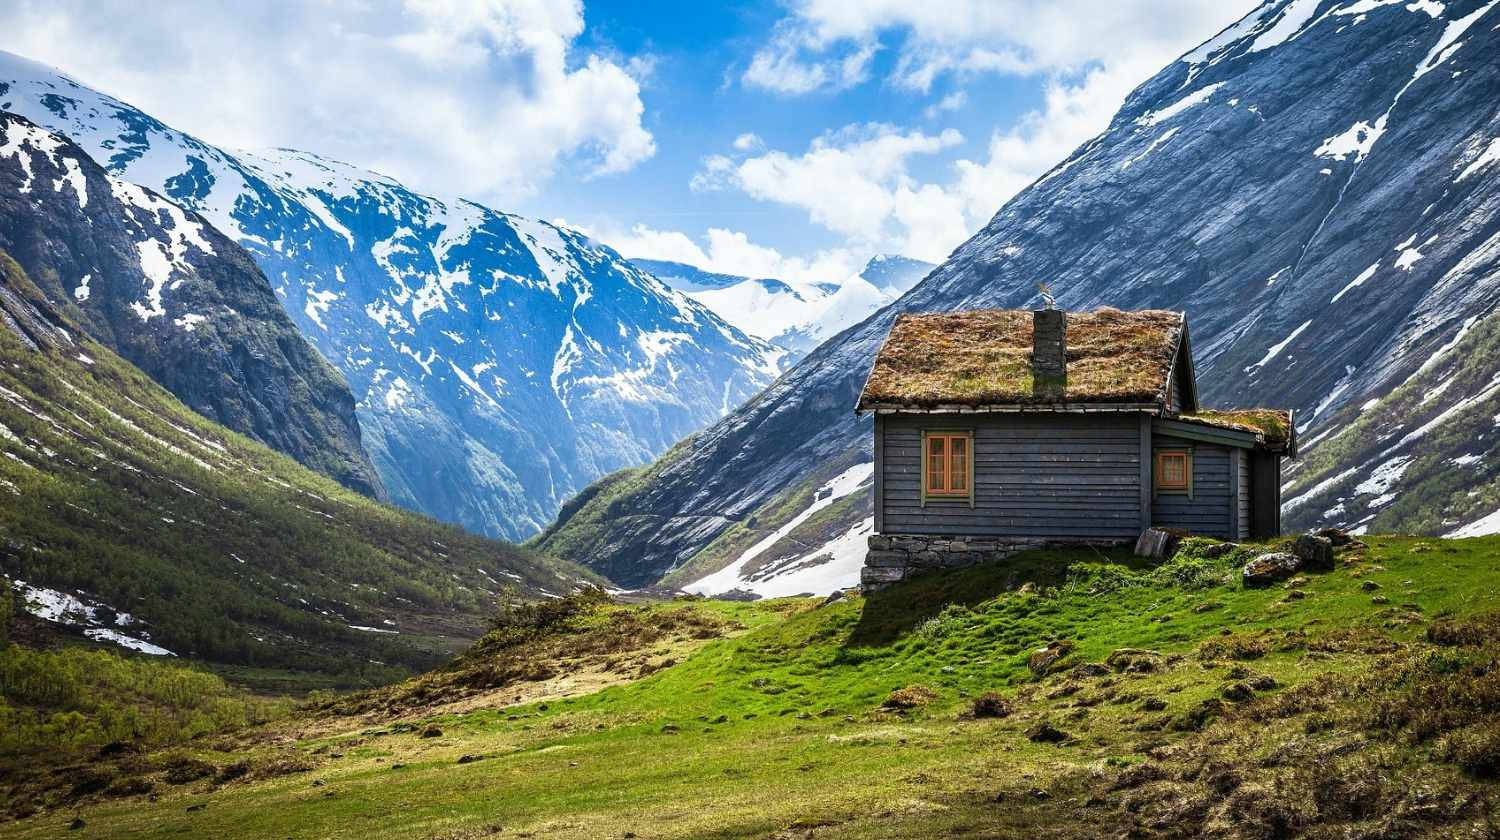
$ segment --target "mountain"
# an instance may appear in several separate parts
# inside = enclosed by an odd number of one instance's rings
[[[818,348],[753,401],[668,454],[633,483],[614,483],[553,526],[542,543],[630,585],[659,579],[739,524],[770,531],[787,520],[766,516],[791,490],[870,458],[869,423],[851,416],[857,391],[893,319],[904,311],[1037,306],[1037,284],[1046,281],[1066,309],[1168,307],[1190,315],[1202,400],[1207,406],[1272,405],[1295,408],[1305,458],[1287,474],[1288,528],[1327,523],[1444,532],[1482,521],[1500,506],[1493,489],[1497,459],[1488,455],[1500,406],[1493,353],[1465,360],[1457,348],[1491,348],[1476,338],[1500,301],[1500,70],[1500,2],[1398,3],[1373,0],[1276,0],[1257,9],[1133,90],[1107,128],[1005,204],[988,224],[899,301]],[[1388,410],[1409,378],[1454,371],[1420,395],[1420,414]],[[1400,503],[1413,481],[1425,481],[1421,505]],[[1484,437],[1439,433],[1465,428]],[[1381,422],[1357,422],[1369,411]]]
[[[481,633],[497,596],[507,585],[534,596],[566,593],[587,577],[576,568],[387,505],[382,505],[196,413],[83,329],[0,250],[0,534],[0,569],[31,612],[95,640],[158,655],[175,655],[224,664],[314,673],[344,685],[383,681],[436,663]],[[102,229],[112,224],[107,216],[94,217]],[[17,122],[5,124],[14,143]]]
[[[7,250],[36,281],[53,304],[65,310],[95,338],[138,366],[201,414],[280,450],[365,494],[380,495],[381,485],[361,446],[353,398],[342,378],[303,340],[250,256],[198,217],[144,188],[113,178],[75,145],[13,114],[0,113],[0,249]]]
[[[608,472],[645,462],[759,391],[775,376],[777,351],[727,324],[712,312],[574,230],[489,209],[472,201],[425,196],[388,177],[299,151],[233,152],[216,148],[40,65],[0,53],[0,106],[71,138],[122,180],[146,186],[202,216],[251,253],[301,332],[349,380],[369,456],[392,501],[483,533],[521,539],[551,520],[561,501]]]
[[[632,263],[685,293],[743,331],[789,352],[781,360],[785,366],[797,360],[818,344],[895,300],[935,267],[931,264],[902,256],[880,255],[873,257],[861,272],[840,282],[802,282],[710,272],[681,262],[632,258]]]

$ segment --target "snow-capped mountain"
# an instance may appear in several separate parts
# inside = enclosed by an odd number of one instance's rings
[[[935,267],[931,263],[895,255],[880,255],[871,259],[860,273],[836,282],[804,282],[709,272],[684,263],[636,258],[631,262],[693,298],[741,330],[787,351],[782,364],[794,363],[814,347],[898,298]]]
[[[1446,533],[1500,522],[1500,439],[1494,313],[1500,298],[1500,36],[1500,0],[1272,0],[1164,69],[1133,91],[1106,129],[1004,205],[990,222],[901,300],[813,352],[760,396],[696,438],[691,451],[652,468],[651,478],[614,505],[637,516],[589,521],[588,561],[618,581],[653,580],[687,562],[736,522],[749,521],[836,457],[868,460],[869,425],[850,414],[857,391],[894,317],[902,311],[1035,306],[1038,282],[1047,282],[1066,309],[1164,307],[1189,312],[1202,399],[1208,406],[1275,405],[1296,409],[1304,459],[1287,475],[1288,527],[1322,523]],[[562,546],[571,531],[566,521],[548,532]]]
[[[125,357],[199,413],[284,452],[363,493],[380,497],[380,481],[361,447],[353,397],[340,376],[303,340],[250,256],[199,217],[145,188],[109,175],[76,145],[14,114],[0,113],[0,245],[33,277],[51,304],[86,327],[90,335]]]
[[[0,52],[0,110],[14,111],[73,139],[120,179],[153,189],[200,214],[252,253],[300,330],[350,382],[369,455],[393,501],[489,535],[524,538],[550,519],[561,501],[605,473],[649,460],[685,435],[716,419],[761,389],[776,374],[776,351],[725,323],[709,310],[573,230],[492,210],[471,201],[424,196],[387,177],[299,151],[233,152],[212,146],[36,63]]]

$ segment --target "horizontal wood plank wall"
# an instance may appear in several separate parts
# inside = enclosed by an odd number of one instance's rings
[[[1168,449],[1190,449],[1192,453],[1193,495],[1156,493],[1153,502],[1153,524],[1158,527],[1178,529],[1201,535],[1225,539],[1235,539],[1231,531],[1230,503],[1239,481],[1231,476],[1229,447],[1156,434],[1153,438],[1153,451]]]
[[[1140,532],[1140,425],[1135,414],[1068,415],[1035,413],[952,417],[889,415],[882,420],[882,528],[885,533],[1068,539],[1134,539]],[[929,500],[925,509],[921,504],[921,434],[923,430],[974,430],[974,503]]]
[[[1242,540],[1248,539],[1250,535],[1251,507],[1250,499],[1251,495],[1250,470],[1251,452],[1244,452],[1238,460],[1238,532],[1237,539]]]

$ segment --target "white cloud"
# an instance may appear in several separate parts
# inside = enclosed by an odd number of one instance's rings
[[[1096,62],[1108,65],[1145,53],[1159,56],[1162,65],[1258,4],[1255,0],[951,0],[941,3],[900,0],[796,0],[767,43],[755,53],[742,81],[788,94],[850,85],[849,79],[831,71],[832,62],[876,48],[883,43],[893,44],[898,56],[888,81],[899,87],[926,92],[937,77],[946,73],[965,75],[989,72],[1028,74],[1082,69]],[[796,80],[795,84],[774,85],[776,79]],[[761,72],[775,67],[775,75]]]
[[[954,144],[932,141],[957,135],[949,130],[935,136],[880,125],[880,138],[846,136],[871,127],[854,127],[816,139],[807,153],[795,157],[774,149],[747,158],[709,157],[694,180],[695,186],[734,187],[755,198],[802,208],[811,220],[861,245],[935,261],[943,259],[1015,194],[1106,127],[1128,93],[1142,81],[1255,6],[1255,0],[1064,0],[958,0],[942,4],[876,0],[856,4],[832,0],[799,0],[752,62],[781,68],[787,78],[803,77],[806,85],[780,87],[780,93],[806,92],[834,86],[823,67],[831,58],[882,43],[894,43],[898,55],[886,83],[898,88],[923,93],[945,73],[962,82],[982,73],[1039,75],[1044,86],[1044,106],[993,132],[982,155],[952,161],[951,177],[938,183],[919,183],[908,174],[904,162],[912,154],[934,154]],[[924,116],[933,120],[966,104],[967,94],[961,88],[925,109]],[[746,73],[746,84],[762,84]]]
[[[850,238],[856,244],[869,248],[890,241],[890,225],[913,211],[904,205],[912,201],[922,201],[924,211],[911,218],[922,218],[925,230],[934,216],[943,215],[908,172],[909,157],[934,154],[962,143],[962,135],[951,128],[937,134],[901,130],[883,123],[851,126],[816,138],[804,154],[793,156],[779,150],[737,159],[712,155],[692,182],[696,189],[735,188],[757,199],[805,209],[813,222]],[[921,253],[901,251],[922,258],[933,253],[925,247]]]
[[[773,248],[752,242],[745,233],[711,227],[699,241],[682,232],[657,230],[638,224],[628,231],[590,233],[626,257],[667,260],[689,264],[708,271],[753,277],[764,277],[803,282],[840,282],[857,273],[872,254],[847,248],[838,248],[821,251],[808,258],[786,256]]]
[[[931,121],[946,112],[961,110],[967,103],[969,97],[965,91],[959,90],[949,94],[924,109],[924,116]]]
[[[789,20],[777,27],[768,46],[755,54],[741,78],[746,84],[781,94],[798,95],[821,89],[835,91],[847,89],[867,80],[871,61],[879,45],[868,41],[851,42],[845,39],[844,43],[836,45],[795,20]],[[813,52],[819,57],[810,61],[802,56]]]
[[[753,151],[764,147],[764,143],[760,137],[754,133],[747,132],[737,136],[732,143],[732,147],[738,151]]]
[[[621,62],[595,54],[580,54],[575,44],[585,25],[579,0],[370,0],[358,3],[170,4],[60,0],[23,0],[0,5],[5,47],[54,66],[211,142],[232,147],[296,146],[394,175],[425,189],[506,201],[532,193],[564,161],[597,175],[627,170],[655,153],[654,138],[643,126],[640,81],[653,70],[649,56]]]

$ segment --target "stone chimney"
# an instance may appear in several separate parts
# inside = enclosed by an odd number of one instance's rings
[[[1037,396],[1060,398],[1066,384],[1066,326],[1065,311],[1049,308],[1033,311],[1033,370],[1034,392]]]

